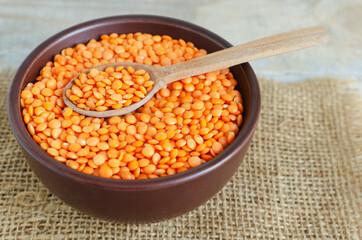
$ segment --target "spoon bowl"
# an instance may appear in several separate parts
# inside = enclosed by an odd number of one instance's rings
[[[75,111],[83,115],[92,117],[103,118],[117,116],[125,115],[136,110],[143,105],[155,94],[164,86],[163,80],[164,74],[162,68],[164,67],[159,67],[150,65],[146,65],[132,62],[119,62],[115,63],[111,63],[99,65],[86,70],[81,73],[72,79],[64,88],[63,93],[63,97],[64,103]],[[100,111],[95,111],[87,110],[77,107],[66,95],[66,91],[72,87],[75,83],[73,82],[82,74],[88,74],[91,69],[96,69],[103,72],[106,68],[111,67],[117,68],[118,66],[131,67],[137,71],[142,69],[149,73],[151,82],[154,81],[154,84],[150,92],[147,93],[144,98],[138,102],[131,104],[133,105],[123,107],[119,109],[114,110]]]

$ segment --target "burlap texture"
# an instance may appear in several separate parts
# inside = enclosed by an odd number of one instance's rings
[[[362,133],[361,98],[346,83],[328,78],[312,80],[296,84],[287,84],[269,80],[260,80],[262,92],[262,111],[259,125],[244,161],[230,182],[215,196],[204,205],[189,213],[175,219],[158,223],[141,225],[131,225],[112,223],[92,218],[80,213],[63,203],[43,186],[28,166],[10,129],[6,114],[6,96],[12,75],[12,71],[1,71],[0,76],[0,235],[1,239],[361,239],[361,179]]]

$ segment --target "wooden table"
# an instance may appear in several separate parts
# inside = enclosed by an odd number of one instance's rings
[[[125,14],[147,14],[162,15],[186,20],[202,26],[218,34],[234,44],[238,44],[268,35],[307,26],[318,25],[324,26],[331,33],[331,40],[328,44],[305,50],[280,56],[251,62],[257,74],[290,82],[302,80],[312,77],[328,75],[344,79],[351,78],[362,79],[362,2],[358,0],[332,1],[333,0],[309,1],[299,0],[277,1],[260,0],[256,1],[238,0],[167,0],[150,0],[119,1],[115,0],[103,1],[68,0],[64,1],[48,0],[0,0],[0,68],[12,67],[16,68],[29,53],[41,42],[59,31],[81,22],[107,16]],[[360,80],[358,85],[362,91],[362,81]]]

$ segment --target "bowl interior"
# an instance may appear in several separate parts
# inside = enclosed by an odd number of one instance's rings
[[[8,99],[8,111],[9,119],[15,135],[22,146],[33,156],[50,167],[55,168],[70,176],[76,177],[81,180],[83,179],[102,182],[118,182],[123,180],[103,179],[97,177],[84,174],[71,169],[62,164],[55,161],[42,150],[33,140],[31,136],[28,132],[22,118],[20,102],[20,91],[30,82],[34,82],[42,67],[64,48],[69,47],[73,47],[79,43],[85,43],[92,39],[99,39],[100,35],[114,33],[130,33],[139,32],[162,35],[168,35],[174,38],[181,38],[187,41],[193,42],[196,47],[205,49],[210,53],[231,46],[231,44],[210,31],[190,23],[174,19],[154,16],[133,15],[104,18],[91,21],[74,26],[59,33],[50,38],[37,47],[23,62],[16,73],[10,88]],[[237,88],[242,94],[244,110],[243,117],[243,121],[240,132],[234,141],[224,152],[208,162],[194,169],[189,170],[183,173],[157,179],[153,179],[134,181],[122,181],[128,184],[136,184],[149,181],[158,181],[162,182],[173,179],[179,179],[188,177],[192,177],[192,175],[203,174],[214,165],[221,164],[225,160],[227,155],[233,154],[245,144],[246,140],[252,136],[259,115],[260,103],[260,96],[258,83],[254,73],[249,64],[245,63],[231,68],[233,74],[238,83]]]

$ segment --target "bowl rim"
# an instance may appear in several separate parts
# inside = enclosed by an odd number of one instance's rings
[[[56,161],[51,157],[42,149],[36,143],[30,135],[23,121],[21,110],[11,104],[11,99],[20,98],[20,95],[16,96],[17,88],[17,84],[29,70],[29,67],[35,58],[40,57],[42,52],[56,42],[68,37],[72,34],[76,34],[77,31],[95,27],[95,25],[107,25],[121,21],[130,20],[134,22],[148,22],[177,25],[178,27],[199,33],[217,42],[226,47],[232,47],[230,43],[216,34],[202,27],[186,21],[163,16],[149,15],[118,15],[108,17],[100,18],[80,23],[59,32],[44,41],[31,52],[20,65],[13,78],[10,86],[7,98],[7,112],[11,128],[17,140],[27,153],[40,164],[61,175],[81,183],[101,187],[107,189],[132,191],[141,190],[148,190],[156,188],[165,188],[172,185],[173,186],[197,179],[213,171],[222,165],[227,163],[233,156],[238,154],[241,149],[248,143],[254,132],[259,118],[261,105],[261,98],[259,85],[255,74],[249,63],[244,63],[240,65],[248,79],[251,92],[251,106],[248,120],[245,125],[243,130],[238,134],[233,143],[226,148],[223,152],[211,160],[195,168],[174,175],[152,179],[134,180],[110,179],[86,174],[72,169],[63,164]]]

